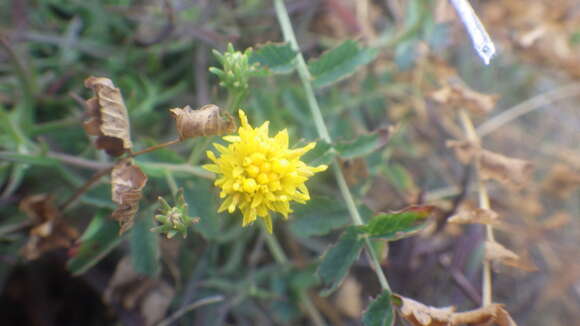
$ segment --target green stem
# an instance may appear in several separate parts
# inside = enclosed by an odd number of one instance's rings
[[[271,234],[267,231],[264,223],[260,223],[262,227],[262,231],[263,233],[268,247],[275,260],[280,264],[287,264],[289,261],[277,239]],[[316,309],[311,299],[306,290],[299,290],[299,300],[302,304],[315,326],[324,326],[326,325],[323,319],[320,314]]]
[[[283,0],[274,0],[274,4],[279,23],[281,27],[285,40],[290,43],[291,47],[298,52],[297,59],[297,70],[305,91],[307,99],[319,136],[328,143],[333,143],[325,123],[312,86],[310,74],[303,56],[300,50],[285,6]],[[354,202],[354,200],[337,161],[335,160],[332,165],[333,170],[342,195],[348,208],[353,224],[358,225],[364,225],[363,221]],[[390,287],[386,278],[374,249],[368,237],[365,241],[367,251],[372,267],[376,274],[383,289],[390,291]]]

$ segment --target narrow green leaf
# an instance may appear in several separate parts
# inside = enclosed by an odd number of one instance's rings
[[[339,81],[354,73],[359,67],[368,63],[375,59],[378,53],[378,49],[370,48],[361,48],[358,43],[352,40],[347,40],[337,47],[326,52],[317,59],[312,60],[308,63],[308,67],[313,79],[313,83],[315,87],[323,87]]]
[[[100,211],[92,220],[80,239],[80,245],[76,254],[68,261],[67,266],[68,270],[74,275],[79,275],[85,272],[102,259],[121,242],[122,238],[119,234],[119,226],[118,222],[108,218],[108,211]]]
[[[259,63],[260,66],[268,68],[271,72],[278,73],[290,73],[294,68],[294,60],[297,54],[297,52],[291,48],[289,44],[285,43],[268,43],[261,46],[253,52],[250,58],[250,64]]]
[[[313,198],[305,205],[296,206],[294,216],[290,222],[290,229],[297,236],[305,238],[313,236],[318,236],[327,234],[331,231],[347,224],[349,220],[349,213],[344,203],[328,198],[323,197],[321,198]]]
[[[12,152],[0,152],[0,159],[21,163],[42,166],[59,166],[59,161],[53,158],[28,154],[24,154]]]
[[[359,256],[365,241],[360,237],[360,233],[356,227],[348,227],[335,245],[329,248],[323,256],[322,261],[317,272],[326,288],[320,293],[322,296],[326,296],[332,293],[342,282],[348,273],[350,267]]]
[[[391,302],[391,292],[385,290],[375,298],[369,305],[367,309],[363,314],[362,322],[364,326],[390,326],[394,324],[394,317],[393,308]]]
[[[321,140],[316,142],[316,147],[305,154],[302,159],[304,162],[311,166],[315,166],[323,164],[327,165],[331,163],[335,155],[336,155],[331,144],[330,144]]]
[[[160,256],[159,247],[159,237],[157,233],[150,231],[155,225],[155,224],[151,210],[146,210],[147,214],[142,214],[138,219],[137,217],[131,232],[130,239],[131,257],[134,269],[138,273],[152,277],[156,277],[160,270],[159,260]]]
[[[379,238],[392,241],[410,236],[422,229],[427,225],[427,218],[433,210],[433,206],[420,206],[416,207],[413,207],[400,212],[381,214],[376,216],[366,225],[360,227],[360,230],[364,232],[373,238]]]
[[[360,136],[353,141],[345,142],[337,142],[334,147],[338,153],[339,156],[344,159],[351,159],[368,155],[376,151],[387,144],[390,138],[391,130],[388,128],[380,128],[373,132]]]

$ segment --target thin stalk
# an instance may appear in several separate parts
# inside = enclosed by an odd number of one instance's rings
[[[280,264],[287,264],[288,260],[281,246],[276,238],[266,230],[265,225],[261,222],[262,230],[263,234],[270,252],[276,261]],[[324,326],[326,325],[323,319],[320,314],[316,309],[309,295],[304,289],[299,292],[299,301],[303,303],[303,306],[314,324],[314,325],[319,326]]]
[[[157,150],[165,147],[179,143],[182,140],[178,139],[175,139],[170,141],[163,143],[151,146],[147,148],[140,151],[131,153],[130,156],[133,157]]]
[[[298,54],[296,59],[297,61],[297,70],[305,91],[306,96],[314,121],[319,136],[325,141],[331,143],[332,141],[324,120],[313,90],[310,74],[303,56],[300,50],[285,6],[282,0],[274,0],[274,4],[278,20],[282,30],[285,39]],[[356,225],[360,225],[364,224],[356,206],[353,198],[337,161],[335,160],[332,165],[339,188],[348,208],[352,221]],[[390,291],[390,287],[374,249],[368,237],[365,242],[369,259],[383,289]]]
[[[486,306],[492,304],[492,279],[491,264],[489,260],[484,259],[483,264],[482,300],[482,306]],[[482,179],[480,174],[481,174],[480,160],[476,158],[475,163],[477,174],[478,195],[479,207],[483,209],[490,209],[490,202],[486,184]],[[463,109],[459,111],[459,116],[468,140],[477,144],[481,143],[479,137],[473,123],[467,112]],[[492,225],[486,225],[486,241],[494,241],[494,233]]]
[[[101,170],[97,172],[80,188],[66,201],[59,207],[61,211],[65,210],[73,203],[83,194],[87,191],[102,177],[109,173],[113,169],[113,165],[109,167]]]

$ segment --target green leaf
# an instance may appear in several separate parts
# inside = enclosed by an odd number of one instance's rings
[[[360,136],[354,140],[349,142],[337,142],[334,147],[338,153],[339,156],[344,159],[351,159],[368,155],[376,151],[387,143],[389,139],[390,133],[389,129],[385,128],[386,129],[381,128],[374,132]]]
[[[40,156],[28,154],[24,154],[12,152],[0,152],[0,159],[10,161],[34,165],[43,166],[58,166],[60,162],[56,159],[44,156]]]
[[[212,192],[213,186],[211,181],[199,179],[186,183],[185,187],[184,196],[189,208],[189,216],[200,217],[199,223],[192,225],[192,229],[202,234],[205,239],[216,239],[224,235],[222,231],[223,219],[224,218],[217,213],[217,208],[219,205],[215,193]]]
[[[153,278],[157,276],[160,271],[159,258],[160,258],[159,245],[159,237],[157,233],[150,231],[155,225],[153,219],[151,210],[145,210],[146,214],[141,214],[140,218],[137,218],[130,234],[130,241],[131,255],[133,266],[136,272]]]
[[[381,294],[376,297],[369,305],[367,309],[363,314],[362,322],[364,326],[389,326],[393,325],[394,319],[393,308],[391,302],[391,293],[385,289]]]
[[[294,216],[290,222],[290,229],[297,236],[305,238],[313,236],[318,236],[327,234],[331,231],[346,225],[349,221],[349,214],[347,208],[342,202],[328,198],[323,197],[321,198],[314,198],[304,205],[296,206]]]
[[[278,73],[290,73],[294,68],[294,60],[297,54],[297,52],[291,48],[289,44],[285,43],[268,43],[261,46],[253,52],[250,58],[250,64],[258,63],[262,66],[268,68],[271,72]]]
[[[375,59],[378,53],[378,49],[368,48],[361,48],[358,43],[352,40],[347,40],[337,47],[328,51],[321,55],[318,59],[312,60],[308,63],[308,67],[313,79],[313,85],[316,87],[323,87],[339,81],[354,73],[359,67],[368,63]]]
[[[348,227],[334,246],[330,247],[324,255],[323,254],[322,261],[317,272],[326,288],[320,293],[322,296],[326,296],[332,293],[342,282],[348,273],[350,267],[359,256],[364,244],[364,241],[356,227]]]
[[[102,210],[94,217],[80,239],[80,245],[76,254],[68,261],[67,266],[68,270],[74,275],[79,275],[85,272],[102,259],[121,242],[122,238],[119,234],[119,223],[107,217],[109,212]]]
[[[433,206],[419,206],[417,207],[413,207],[400,212],[381,214],[376,216],[366,225],[359,227],[361,231],[365,232],[369,236],[373,238],[379,238],[392,241],[410,236],[422,229],[427,225],[427,218],[433,210]]]
[[[327,165],[331,163],[335,155],[336,155],[331,144],[330,144],[321,140],[316,143],[316,147],[308,152],[302,157],[302,161],[311,166],[317,166],[323,164]]]

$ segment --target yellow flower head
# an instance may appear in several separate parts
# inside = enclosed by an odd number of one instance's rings
[[[286,128],[273,137],[268,136],[269,121],[264,122],[260,127],[254,128],[250,125],[244,112],[240,109],[239,113],[241,125],[237,135],[226,136],[222,138],[231,144],[226,147],[219,144],[213,144],[221,154],[217,158],[212,151],[207,151],[207,155],[214,164],[209,164],[202,166],[208,170],[219,174],[214,184],[221,188],[220,198],[225,198],[217,212],[227,211],[232,213],[238,208],[243,216],[243,226],[250,224],[258,217],[263,218],[269,232],[272,233],[272,223],[270,215],[270,211],[280,212],[286,219],[291,211],[290,202],[294,201],[304,204],[310,197],[305,181],[315,173],[326,170],[327,166],[310,167],[300,160],[301,156],[315,147],[314,141],[301,148],[293,149],[288,149],[288,133]]]

